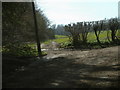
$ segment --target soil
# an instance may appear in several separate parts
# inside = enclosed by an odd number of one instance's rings
[[[38,58],[35,59],[35,61],[25,67],[22,67],[19,69],[14,73],[6,77],[4,75],[3,80],[3,88],[108,88],[112,87],[117,88],[120,86],[119,78],[120,66],[119,61],[118,59],[120,55],[119,50],[120,46],[116,46],[112,47],[104,48],[100,49],[84,50],[59,50],[48,50],[48,55],[40,59]]]

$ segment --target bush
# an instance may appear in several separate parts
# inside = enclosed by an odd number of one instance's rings
[[[3,47],[2,49],[2,53],[3,55],[6,54],[4,55],[8,54],[6,55],[17,56],[37,56],[37,51],[36,50],[31,48],[31,47],[26,44],[18,45],[20,44],[10,44],[8,45]]]
[[[64,48],[69,48],[73,46],[71,42],[65,42],[60,44],[62,45],[59,47]]]

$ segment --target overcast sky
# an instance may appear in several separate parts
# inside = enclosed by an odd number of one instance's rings
[[[79,22],[83,21],[87,21],[100,20],[106,18],[108,19],[114,17],[118,17],[118,1],[120,1],[120,0],[36,0],[38,7],[42,8],[41,9],[47,17],[51,22],[53,24],[66,24]]]

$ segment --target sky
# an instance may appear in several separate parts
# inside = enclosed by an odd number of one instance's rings
[[[36,1],[38,8],[42,8],[41,9],[48,19],[50,20],[51,24],[64,24],[62,25],[73,23],[85,21],[90,21],[101,20],[107,18],[107,19],[111,18],[118,17],[118,1],[120,1],[120,0],[36,0]]]

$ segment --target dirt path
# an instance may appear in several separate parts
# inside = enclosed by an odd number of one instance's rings
[[[17,73],[16,72],[13,76],[7,77],[4,80],[3,87],[8,87],[27,88],[25,87],[34,88],[81,88],[85,87],[89,88],[98,87],[116,87],[120,86],[119,84],[118,86],[118,74],[120,71],[120,65],[118,62],[118,48],[117,46],[115,47],[106,48],[94,50],[88,50],[84,51],[78,50],[70,50],[52,51],[48,51],[48,55],[43,58],[44,59],[37,60],[33,63],[31,64],[27,67],[22,69]]]

